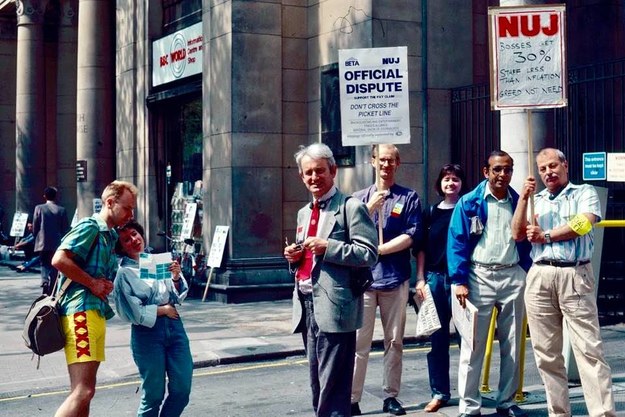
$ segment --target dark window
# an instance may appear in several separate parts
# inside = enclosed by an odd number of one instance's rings
[[[163,18],[163,34],[168,34],[173,33],[183,28],[199,22],[201,21],[202,4],[202,0],[162,0]]]
[[[322,142],[329,146],[333,153],[338,166],[353,166],[355,157],[355,148],[351,146],[346,147],[342,146],[341,118],[339,77],[338,64],[335,63],[322,67],[320,80],[321,96],[321,132]]]

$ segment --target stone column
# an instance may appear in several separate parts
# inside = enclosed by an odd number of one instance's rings
[[[43,19],[48,0],[16,0],[17,25],[16,115],[16,210],[30,213],[36,204],[40,202],[45,183],[46,137],[45,129],[46,123],[45,103],[44,50]]]
[[[509,153],[514,160],[514,173],[511,184],[514,189],[518,191],[522,189],[523,182],[530,172],[536,175],[535,162],[532,167],[528,167],[528,136],[529,132],[528,117],[528,112],[521,110],[502,110],[500,114],[500,127],[501,149]],[[554,114],[553,109],[537,109],[531,111],[531,131],[534,157],[542,147],[552,146],[554,142],[553,120]],[[543,0],[500,0],[500,6],[527,6],[550,3]]]
[[[114,76],[114,51],[113,40],[115,2],[108,0],[79,0],[77,74],[77,82],[76,159],[86,161],[86,181],[77,183],[77,205],[79,217],[91,215],[93,199],[99,198],[104,187],[115,178]]]
[[[72,217],[76,206],[76,123],[76,83],[77,61],[77,42],[78,0],[60,0],[60,16],[58,32],[58,50],[57,101],[57,147],[56,151],[57,171],[57,185],[61,198],[60,202],[67,208],[68,216]]]

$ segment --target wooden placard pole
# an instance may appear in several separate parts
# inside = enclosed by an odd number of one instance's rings
[[[208,290],[213,272],[214,271],[214,267],[210,267],[210,268],[207,280],[204,291],[202,299],[202,302],[204,302],[207,295]]]
[[[374,152],[375,156],[374,164],[375,162],[375,179],[377,191],[382,191],[382,182],[380,174],[379,149],[379,145],[376,143]],[[378,208],[378,231],[379,245],[383,244],[383,220],[382,216],[383,212],[383,206]]]
[[[531,108],[526,110],[527,116],[528,145],[528,175],[533,176],[534,168],[533,142],[532,133],[532,112]],[[530,196],[530,208],[530,221],[532,225],[535,225],[536,223],[534,211],[534,192]]]

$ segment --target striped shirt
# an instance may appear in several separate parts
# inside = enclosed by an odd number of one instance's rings
[[[58,249],[69,251],[74,255],[73,260],[87,273],[93,278],[114,280],[118,266],[118,261],[114,251],[118,236],[115,230],[109,229],[107,225],[97,214],[92,217],[83,219],[64,236]],[[61,315],[69,315],[79,312],[90,310],[97,310],[107,320],[115,315],[108,303],[95,296],[83,285],[73,282],[60,302]],[[66,279],[60,274],[59,286]]]
[[[471,256],[471,261],[491,265],[510,265],[519,263],[519,256],[516,248],[516,244],[512,237],[511,224],[513,215],[512,202],[512,198],[508,191],[506,198],[499,200],[493,195],[488,186],[486,185],[484,199],[487,204],[488,215],[486,223],[480,239],[475,247]]]
[[[535,195],[535,213],[538,217],[538,224],[544,232],[553,229],[565,224],[577,214],[586,213],[594,214],[599,222],[601,217],[600,202],[596,191],[593,186],[587,184],[577,185],[569,183],[554,199],[550,199],[550,192],[546,188]],[[542,260],[553,260],[563,262],[575,262],[591,260],[593,249],[594,233],[592,229],[589,233],[569,240],[553,242],[549,244],[532,244],[531,256],[534,262]]]

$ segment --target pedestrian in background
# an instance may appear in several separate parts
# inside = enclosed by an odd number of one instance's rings
[[[95,393],[97,372],[101,362],[105,360],[105,347],[106,321],[114,316],[113,309],[109,306],[107,296],[113,289],[113,281],[118,268],[115,246],[118,236],[114,228],[124,225],[132,219],[137,197],[137,188],[132,184],[122,181],[114,181],[105,188],[102,194],[102,208],[99,213],[81,220],[65,235],[52,259],[52,265],[62,274],[57,285],[61,286],[68,276],[72,281],[59,303],[62,327],[66,336],[65,353],[69,373],[71,392],[55,413],[55,417],[88,416],[91,401]]]
[[[528,219],[527,211],[529,198],[536,190],[536,179],[530,175],[525,181],[522,195],[514,215],[513,232],[516,239],[528,239],[532,245],[531,257],[534,263],[528,273],[525,301],[535,360],[545,387],[549,416],[571,416],[567,374],[563,354],[563,328],[566,323],[578,369],[589,417],[616,416],[612,389],[611,370],[605,359],[598,318],[595,288],[595,279],[591,263],[594,243],[593,226],[601,217],[600,203],[596,190],[589,184],[577,185],[568,182],[568,163],[564,154],[559,149],[545,148],[537,154],[536,159],[539,175],[546,188],[535,195],[534,204],[535,219]]]
[[[41,285],[44,294],[50,294],[55,283],[58,273],[56,269],[51,265],[52,258],[60,243],[62,238],[69,229],[69,225],[65,208],[56,203],[57,191],[56,187],[46,187],[43,196],[46,202],[35,207],[33,218],[33,234],[35,238],[34,247],[34,251],[39,255],[41,266]]]
[[[28,222],[26,226],[26,233],[14,246],[10,248],[12,251],[21,250],[24,252],[24,262],[16,267],[17,272],[26,272],[32,267],[39,263],[39,256],[34,256],[34,246],[35,238],[33,234],[33,226],[32,222]]]
[[[332,152],[327,145],[315,143],[298,151],[295,156],[301,179],[312,196],[313,202],[300,209],[297,216],[296,242],[285,247],[284,255],[288,262],[296,267],[293,300],[293,332],[303,332],[309,368],[313,408],[317,417],[346,417],[350,415],[350,398],[355,355],[356,331],[362,324],[363,301],[361,295],[355,295],[350,285],[351,267],[370,267],[376,262],[378,241],[376,230],[364,204],[353,197],[348,199],[333,186],[337,168]]]
[[[371,287],[364,294],[364,307],[363,326],[356,332],[356,352],[353,384],[351,398],[353,416],[361,415],[359,404],[363,390],[375,324],[376,312],[379,306],[384,337],[383,386],[385,398],[382,405],[383,411],[396,415],[407,414],[397,398],[400,392],[403,358],[403,341],[406,319],[406,307],[409,295],[411,271],[411,249],[421,238],[422,232],[420,199],[415,191],[397,184],[395,178],[401,161],[398,148],[390,143],[372,147],[371,163],[375,170],[378,161],[380,182],[354,193],[354,197],[366,204],[369,214],[377,227],[382,224],[383,238],[378,247],[378,260],[372,269],[374,281]]]
[[[511,230],[512,217],[518,201],[518,194],[509,186],[513,171],[513,159],[504,151],[493,151],[485,162],[482,169],[485,180],[459,200],[453,211],[449,229],[447,251],[448,271],[451,282],[455,285],[454,296],[463,308],[468,299],[477,309],[473,346],[463,340],[461,344],[458,374],[459,411],[461,417],[481,414],[480,380],[490,322],[493,308],[497,309],[497,335],[500,353],[500,373],[496,407],[497,413],[510,417],[523,417],[527,414],[515,403],[514,398],[520,379],[519,355],[524,316],[523,294],[525,286],[525,270],[531,265],[528,241],[515,242]]]
[[[193,363],[187,335],[176,307],[186,298],[189,287],[181,272],[181,268],[177,261],[172,261],[170,267],[171,279],[158,279],[141,277],[139,269],[140,256],[145,250],[145,236],[143,226],[132,221],[119,229],[119,239],[116,246],[116,253],[122,257],[120,267],[116,275],[114,297],[116,310],[121,319],[131,323],[131,346],[132,354],[142,380],[142,393],[141,402],[137,413],[138,417],[179,417],[188,403],[192,384]]]
[[[425,299],[425,286],[428,284],[442,327],[430,336],[431,344],[431,349],[427,356],[429,379],[432,396],[432,400],[423,408],[427,412],[435,412],[447,404],[451,397],[450,378],[450,353],[451,285],[447,268],[447,258],[446,254],[448,231],[453,210],[460,197],[468,191],[464,172],[458,164],[446,164],[441,169],[435,183],[437,193],[443,200],[423,210],[423,221],[424,237],[416,248],[417,268],[417,279],[415,301]]]

